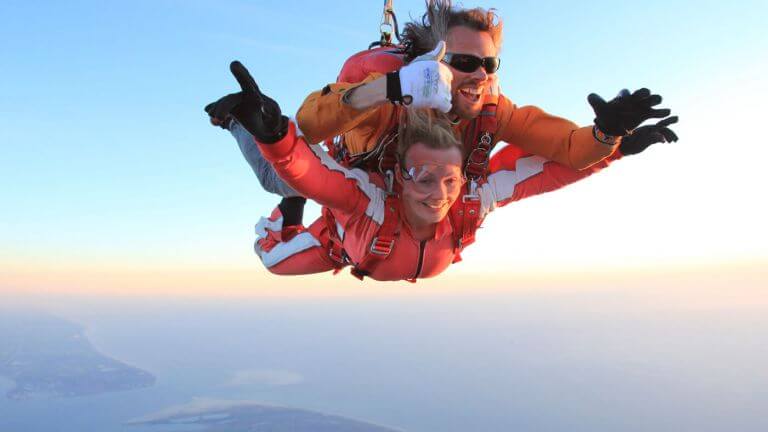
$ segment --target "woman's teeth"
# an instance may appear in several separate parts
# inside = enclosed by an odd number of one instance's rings
[[[437,210],[441,209],[444,205],[444,203],[431,204],[425,203],[422,202],[422,204],[429,208]]]

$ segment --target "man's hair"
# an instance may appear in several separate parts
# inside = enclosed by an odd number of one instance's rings
[[[464,148],[463,144],[453,131],[452,124],[444,114],[438,113],[431,109],[423,109],[405,108],[401,116],[398,131],[398,142],[396,155],[402,165],[405,161],[405,156],[410,147],[417,143],[421,143],[431,149],[448,149],[455,147],[461,151],[463,159]]]
[[[432,50],[436,46],[438,41],[446,40],[449,29],[458,26],[463,26],[473,30],[489,33],[497,49],[501,49],[503,23],[500,17],[495,13],[495,9],[485,9],[481,8],[465,9],[452,7],[451,0],[426,0],[426,11],[420,21],[412,21],[405,24],[401,42],[406,46],[405,63],[410,62],[415,58]]]

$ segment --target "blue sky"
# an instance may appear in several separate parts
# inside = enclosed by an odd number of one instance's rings
[[[344,59],[377,38],[381,1],[352,2],[170,1],[121,2],[2,2],[0,11],[0,264],[122,263],[149,266],[234,266],[262,271],[251,251],[253,223],[275,205],[276,199],[261,191],[229,135],[208,124],[201,107],[237,87],[228,70],[229,61],[239,59],[248,66],[265,91],[280,101],[286,112],[294,112],[308,93],[333,80]],[[592,112],[584,99],[593,90],[608,97],[623,87],[648,86],[664,95],[669,106],[681,116],[681,142],[648,155],[627,167],[546,198],[503,211],[523,224],[539,221],[548,229],[555,223],[541,218],[565,206],[590,210],[581,221],[632,214],[677,215],[684,232],[687,221],[705,218],[677,243],[665,245],[679,259],[687,254],[710,259],[756,260],[768,258],[762,224],[766,211],[751,189],[765,180],[757,177],[765,139],[753,130],[765,82],[767,38],[762,27],[768,8],[765,2],[653,1],[625,3],[606,1],[587,2],[479,1],[466,6],[496,7],[506,23],[500,77],[504,93],[520,104],[533,104],[583,124],[591,122]],[[647,229],[616,243],[601,238],[622,257],[650,258],[654,247],[636,245],[669,224],[657,217],[633,220]],[[394,1],[401,23],[422,13],[421,1]],[[465,268],[473,269],[499,252],[499,246],[488,239]],[[723,240],[701,253],[699,245],[685,247],[696,234],[696,228]],[[728,244],[727,226],[714,225],[739,214],[740,237]],[[587,234],[564,240],[565,231],[548,231],[557,241],[589,242]],[[623,210],[605,206],[627,193],[638,198],[621,203]],[[751,155],[745,160],[721,162],[734,153]],[[709,209],[711,196],[717,197],[716,218]],[[532,265],[546,256],[546,252],[533,253]],[[492,231],[500,222],[489,221],[486,231]],[[626,223],[605,228],[614,233]],[[604,259],[596,250],[591,260]],[[626,209],[632,201],[643,207]],[[643,177],[654,172],[652,183]]]

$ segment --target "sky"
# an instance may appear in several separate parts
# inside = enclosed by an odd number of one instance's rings
[[[378,38],[381,1],[306,2],[160,0],[126,2],[0,2],[0,249],[0,293],[150,293],[219,295],[224,291],[240,295],[306,292],[306,286],[353,290],[361,285],[347,275],[285,278],[269,275],[252,252],[254,223],[273,208],[278,199],[262,191],[228,133],[209,125],[202,106],[238,88],[227,67],[236,58],[247,66],[266,93],[276,98],[287,113],[295,112],[306,95],[334,80],[343,61]],[[646,1],[641,4],[604,1],[577,2],[479,1],[464,6],[496,7],[505,24],[500,80],[504,94],[520,105],[535,105],[586,126],[594,118],[585,96],[594,91],[608,98],[622,88],[648,87],[664,96],[664,104],[680,116],[678,144],[656,146],[566,189],[511,205],[490,215],[475,244],[464,253],[464,260],[436,279],[419,284],[427,289],[459,289],[477,276],[503,287],[511,281],[590,281],[676,274],[692,276],[691,284],[729,274],[765,287],[768,250],[767,209],[762,171],[768,152],[761,127],[768,86],[768,37],[762,29],[768,6],[764,1]],[[422,13],[422,1],[394,1],[401,23]],[[367,284],[372,290],[412,291],[411,284]]]

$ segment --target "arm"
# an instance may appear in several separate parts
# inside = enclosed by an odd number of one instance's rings
[[[284,138],[272,144],[257,143],[263,155],[272,165],[281,178],[303,196],[314,200],[323,206],[349,214],[362,214],[382,199],[380,189],[370,181],[369,175],[361,170],[350,170],[338,164],[319,145],[308,145],[304,138],[297,134],[295,125],[291,122]]]
[[[568,120],[548,114],[539,108],[528,106],[519,108],[504,96],[499,96],[498,114],[499,128],[496,136],[497,140],[513,143],[524,151],[559,163],[574,169],[584,169],[612,154],[617,145],[610,145],[599,142],[593,135],[592,127],[579,127],[574,123]]]
[[[305,140],[297,134],[296,125],[285,117],[276,101],[262,93],[255,81],[246,68],[240,62],[234,61],[229,68],[241,86],[240,101],[231,111],[231,115],[256,139],[263,156],[270,162],[277,173],[301,194],[331,208],[347,213],[358,214],[359,210],[371,211],[372,206],[383,207],[383,194],[369,182],[368,174],[360,170],[348,170],[338,165],[318,146],[308,146]]]
[[[498,139],[516,144],[526,151],[555,161],[572,168],[583,169],[601,160],[611,154],[620,141],[619,137],[626,136],[646,120],[654,118],[664,118],[670,114],[670,110],[653,108],[662,102],[662,97],[644,88],[631,93],[627,90],[622,90],[612,101],[606,102],[597,94],[589,94],[588,101],[596,114],[594,126],[580,128],[570,121],[547,114],[535,107],[524,107],[519,109],[506,98],[501,97],[499,102],[500,124]]]
[[[623,156],[618,150],[608,157],[584,170],[577,170],[539,156],[528,155],[522,156],[520,150],[512,146],[507,146],[492,157],[491,166],[492,173],[488,176],[488,182],[479,188],[478,192],[481,197],[481,218],[485,216],[496,208],[504,206],[514,201],[556,190],[585,178],[608,166],[611,162]]]
[[[389,118],[394,107],[384,103],[387,99],[379,100],[377,95],[378,89],[385,80],[381,74],[372,74],[363,83],[355,84],[344,83],[330,84],[321,90],[312,93],[305,100],[296,115],[298,126],[310,143],[318,143],[326,139],[342,134],[363,124],[376,124],[384,121]],[[355,96],[355,106],[345,99],[345,95]]]
[[[479,188],[478,192],[481,197],[481,218],[494,209],[520,199],[556,190],[587,177],[606,167],[613,161],[623,157],[641,153],[653,144],[676,142],[679,137],[668,127],[678,121],[678,117],[672,116],[652,125],[641,126],[623,138],[617,150],[608,157],[584,170],[576,170],[538,156],[527,155],[518,147],[511,145],[504,148],[490,159],[488,182]]]
[[[453,76],[448,66],[440,61],[445,54],[445,42],[440,41],[432,51],[418,57],[398,70],[383,75],[374,73],[359,85],[343,84],[329,85],[319,92],[315,92],[307,98],[297,114],[299,128],[304,132],[309,142],[315,143],[345,133],[366,120],[374,121],[373,125],[381,124],[391,117],[394,108],[389,103],[408,105],[413,108],[433,108],[447,113],[451,108],[451,84]]]

